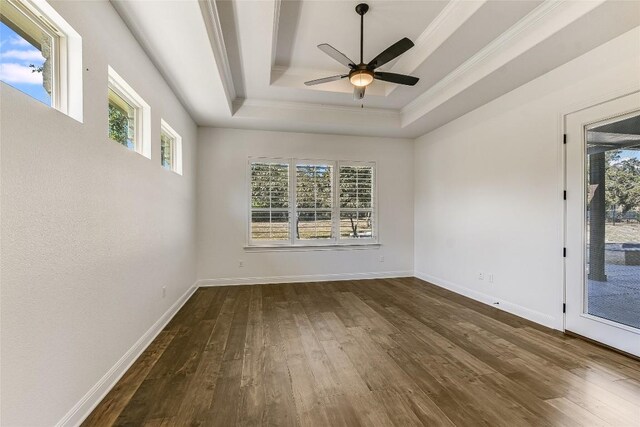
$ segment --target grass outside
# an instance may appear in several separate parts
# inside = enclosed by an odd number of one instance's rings
[[[253,222],[251,226],[253,240],[289,240],[289,224],[285,222],[281,223]],[[298,229],[301,239],[326,239],[331,238],[331,221],[319,221],[315,222],[309,221],[301,221],[298,225]],[[352,237],[353,232],[350,220],[340,220],[340,237]],[[357,229],[359,233],[371,233],[371,228],[365,220],[359,220]]]
[[[640,243],[640,223],[636,222],[619,222],[614,225],[610,223],[606,223],[605,236],[606,243]]]

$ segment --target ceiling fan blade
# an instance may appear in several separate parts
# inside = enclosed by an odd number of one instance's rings
[[[309,81],[305,82],[304,84],[308,86],[320,84],[329,82],[339,80],[348,76],[348,74],[344,74],[346,75],[338,75],[322,78]]]
[[[366,86],[358,87],[359,86],[354,86],[354,92],[353,94],[354,100],[360,100],[364,98]]]
[[[407,75],[398,74],[394,73],[382,72],[375,72],[374,77],[375,79],[394,83],[413,86],[419,81],[419,78]]]
[[[389,47],[369,62],[367,68],[372,70],[381,66],[399,56],[414,46],[414,43],[409,39],[405,37]]]
[[[346,66],[351,68],[355,68],[355,62],[350,59],[345,55],[327,43],[318,45],[318,48],[338,62]]]

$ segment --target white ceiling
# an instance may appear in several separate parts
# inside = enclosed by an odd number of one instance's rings
[[[531,80],[640,24],[640,1],[592,0],[513,0],[369,1],[370,11],[365,15],[364,44],[365,63],[402,37],[409,37],[416,45],[397,59],[383,66],[380,70],[414,75],[421,79],[415,87],[407,87],[376,81],[369,87],[364,102],[353,101],[351,85],[346,79],[312,87],[303,86],[304,81],[344,73],[345,68],[316,48],[319,43],[328,43],[359,63],[359,17],[353,10],[358,1],[308,0],[184,0],[167,1],[112,0],[113,4],[199,125],[384,136],[417,137]]]

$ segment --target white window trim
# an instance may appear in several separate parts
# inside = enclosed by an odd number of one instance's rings
[[[342,160],[344,161],[308,159],[259,157],[249,157],[246,170],[247,206],[247,233],[245,251],[266,251],[277,250],[286,251],[309,250],[340,250],[377,248],[381,246],[378,227],[378,204],[377,165],[375,161],[360,161]],[[289,213],[290,223],[289,240],[283,241],[264,240],[256,241],[252,240],[251,225],[251,164],[256,162],[289,164]],[[334,238],[317,240],[311,239],[297,239],[295,235],[295,226],[297,175],[296,164],[319,165],[331,165],[333,169],[332,174],[333,205],[332,218]],[[371,166],[373,170],[372,180],[373,184],[372,234],[372,238],[341,238],[339,232],[339,216],[340,212],[339,203],[339,166]]]
[[[370,242],[374,243],[378,242],[378,229],[377,225],[378,217],[377,212],[378,201],[377,170],[376,163],[371,161],[339,161],[337,167],[337,171],[338,177],[335,179],[339,180],[339,168],[343,166],[349,166],[356,167],[367,166],[372,167],[372,182],[373,186],[372,197],[372,219],[371,217],[372,225],[371,229],[372,231],[372,237],[368,238],[358,238],[340,237],[340,241],[353,244],[357,242]],[[339,193],[336,196],[337,214],[339,218],[341,210],[339,204]]]
[[[338,240],[339,226],[338,228],[335,220],[336,210],[336,171],[337,161],[304,159],[291,159],[293,167],[293,173],[290,184],[290,201],[293,201],[292,211],[291,232],[291,237],[293,242],[293,246],[300,246],[315,245],[319,246],[330,245],[335,245]],[[331,210],[332,220],[332,229],[331,234],[333,237],[325,239],[299,239],[296,235],[296,224],[295,224],[297,208],[297,165],[303,165],[318,166],[323,165],[330,166],[332,170],[331,184],[332,188],[332,206]]]
[[[165,121],[161,118],[161,135],[163,132],[172,137],[174,141],[172,149],[172,164],[170,170],[180,175],[184,174],[183,173],[182,156],[182,137]]]
[[[293,213],[291,186],[292,174],[293,172],[291,159],[260,157],[249,157],[246,170],[248,194],[247,201],[247,246],[254,247],[282,247],[291,246],[292,233]],[[289,187],[289,205],[288,209],[289,219],[289,240],[267,240],[253,241],[251,228],[252,224],[252,197],[251,164],[256,162],[267,163],[288,164],[289,168],[289,179],[288,183]]]
[[[83,92],[82,51],[82,38],[46,0],[1,0],[8,1],[20,10],[26,9],[38,22],[43,29],[54,36],[53,56],[52,97],[52,107],[80,122],[83,122]]]
[[[135,110],[135,142],[134,151],[150,159],[151,157],[151,118],[150,107],[136,91],[110,66],[108,66],[108,87],[130,104]]]

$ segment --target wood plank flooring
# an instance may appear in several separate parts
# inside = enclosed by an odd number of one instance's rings
[[[258,426],[405,426],[409,425],[486,426],[640,426],[640,362],[588,342],[553,331],[413,278],[394,279],[206,288],[198,290],[82,425],[87,426]]]

